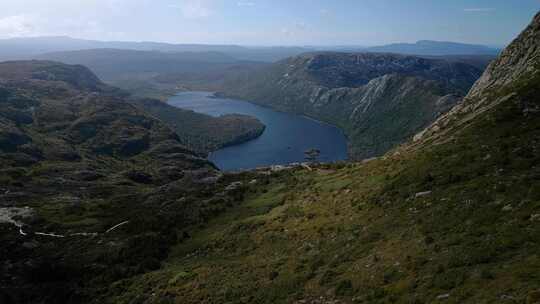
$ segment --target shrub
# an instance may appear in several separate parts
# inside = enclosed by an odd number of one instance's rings
[[[353,286],[351,281],[349,280],[344,280],[340,281],[336,288],[336,295],[341,296],[349,296],[353,294]]]

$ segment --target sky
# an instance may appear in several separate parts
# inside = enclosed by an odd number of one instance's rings
[[[229,44],[266,46],[270,45],[327,46],[331,45],[368,46],[399,42],[414,42],[418,40],[431,40],[450,41],[500,46],[508,44],[530,21],[534,14],[540,10],[540,0],[0,0],[0,38],[43,36],[67,36],[86,39],[130,41],[155,41],[177,43]]]

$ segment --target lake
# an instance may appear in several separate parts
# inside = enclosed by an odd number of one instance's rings
[[[342,131],[334,126],[301,116],[280,112],[244,101],[226,98],[216,98],[211,92],[182,92],[168,99],[169,104],[180,108],[215,116],[234,113],[249,115],[257,118],[266,125],[266,131],[259,137],[250,141],[221,149],[210,154],[209,159],[221,169],[227,171],[253,168],[272,165],[279,165],[305,161],[305,151],[313,148],[321,151],[319,161],[324,162],[332,162],[347,159],[347,141]]]

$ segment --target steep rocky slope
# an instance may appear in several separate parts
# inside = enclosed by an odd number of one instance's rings
[[[285,111],[307,115],[336,125],[344,129],[350,140],[351,156],[360,159],[382,154],[396,144],[402,142],[431,123],[434,119],[454,106],[481,74],[481,70],[473,66],[464,63],[440,59],[431,59],[391,54],[361,53],[310,53],[284,60],[269,67],[257,69],[251,72],[229,77],[217,88],[225,94],[241,98]]]
[[[415,136],[414,141],[422,142],[445,139],[447,131],[454,130],[456,126],[465,125],[479,115],[503,102],[519,99],[516,95],[516,90],[527,86],[531,79],[536,79],[540,69],[539,60],[540,52],[538,44],[540,37],[540,21],[537,15],[532,23],[507,47],[497,59],[492,62],[464,99],[449,112],[442,116],[430,126]],[[527,96],[521,96],[520,101],[524,114],[539,112],[538,105],[534,103],[535,96],[531,96],[529,92]]]
[[[123,282],[112,294],[111,303],[129,303],[135,301],[146,303],[494,303],[538,303],[540,299],[540,141],[540,60],[539,53],[540,13],[530,25],[489,68],[468,95],[466,99],[411,142],[395,149],[376,160],[285,171],[274,174],[267,185],[250,185],[245,199],[226,213],[210,221],[202,228],[190,230],[191,238],[176,246],[160,269]]]

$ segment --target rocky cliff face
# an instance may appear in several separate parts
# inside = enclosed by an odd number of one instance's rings
[[[418,143],[423,143],[433,140],[442,140],[448,132],[454,131],[455,127],[465,125],[477,116],[506,101],[515,101],[516,91],[537,78],[540,72],[540,47],[538,43],[540,39],[540,12],[534,18],[530,25],[503,51],[499,58],[492,62],[464,99],[450,111],[441,117],[430,126],[415,136],[414,140]],[[520,96],[520,102],[524,113],[539,111],[538,106]]]
[[[445,82],[454,86],[461,84],[467,90],[470,81],[474,81],[478,74],[477,69],[462,63],[452,63],[442,60],[427,59],[419,57],[390,54],[366,53],[312,53],[291,58],[281,63],[285,68],[286,79],[303,79],[331,89],[344,87],[355,88],[366,84],[371,80],[389,74],[398,74]]]
[[[524,75],[531,73],[538,73],[539,69],[538,64],[540,53],[540,47],[537,42],[540,41],[540,14],[537,14],[530,25],[505,49],[499,57],[490,64],[480,79],[476,83],[467,96],[468,99],[480,96],[482,92],[490,89],[503,87],[517,80]]]
[[[480,69],[467,64],[449,61],[391,54],[361,53],[315,53],[301,55],[255,71],[242,77],[226,80],[222,88],[225,94],[245,99],[281,110],[310,116],[334,124],[344,129],[350,140],[350,150],[352,158],[365,158],[383,153],[396,144],[404,141],[429,124],[437,117],[452,107],[468,90],[481,73]]]

